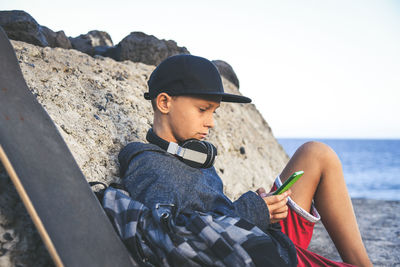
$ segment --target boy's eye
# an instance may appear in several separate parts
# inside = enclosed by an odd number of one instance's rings
[[[199,109],[201,112],[205,112],[207,110],[203,108],[199,108]]]

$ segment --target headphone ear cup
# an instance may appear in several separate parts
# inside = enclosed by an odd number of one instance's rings
[[[204,141],[200,141],[196,139],[189,139],[182,144],[182,147],[202,153],[206,155],[206,159],[205,161],[200,163],[192,161],[182,158],[182,161],[189,165],[190,166],[196,168],[209,168],[213,166],[217,154],[217,150],[215,146],[212,144],[208,142]]]
[[[208,142],[204,141],[200,141],[196,139],[189,139],[182,144],[182,147],[202,153],[206,155],[206,159],[203,163],[195,162],[186,159],[182,159],[185,163],[192,167],[197,168],[209,168],[213,166],[217,154],[217,150],[215,146],[212,144]]]
[[[196,139],[188,139],[190,140],[186,140],[181,146],[183,148],[184,148],[196,151],[207,155],[206,163],[208,160],[208,149],[207,145],[203,143],[203,142]],[[197,162],[182,158],[182,161],[188,165],[195,168],[204,168],[205,162]]]
[[[208,168],[212,167],[215,161],[215,159],[217,155],[217,148],[212,144],[208,142],[204,141],[202,141],[207,147],[207,159],[205,163],[203,164],[203,168]]]

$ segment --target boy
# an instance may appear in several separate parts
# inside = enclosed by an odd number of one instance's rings
[[[306,143],[298,149],[275,182],[273,191],[295,171],[302,170],[306,173],[290,190],[280,195],[273,196],[261,188],[255,193],[250,191],[244,194],[235,202],[231,202],[223,193],[221,180],[212,166],[216,150],[211,144],[202,141],[207,135],[209,130],[214,127],[213,114],[220,105],[220,101],[246,103],[252,102],[248,97],[224,93],[220,76],[215,66],[206,59],[190,55],[178,55],[166,59],[154,70],[148,82],[149,92],[145,94],[145,98],[152,101],[154,112],[153,128],[149,130],[147,140],[154,144],[131,143],[122,150],[119,157],[123,182],[133,198],[152,208],[157,203],[174,203],[178,211],[194,210],[244,218],[266,232],[278,232],[282,237],[282,246],[293,246],[284,233],[291,239],[295,246],[299,266],[347,266],[351,264],[359,266],[371,266],[359,232],[349,196],[345,184],[339,159],[329,147],[321,143],[314,142]],[[307,250],[312,234],[314,223],[321,219],[345,263],[334,262]]]

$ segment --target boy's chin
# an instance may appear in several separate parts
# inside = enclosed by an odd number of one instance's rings
[[[201,134],[200,133],[198,138],[195,138],[199,140],[204,140],[207,136],[208,135]]]
[[[201,141],[205,140],[207,136],[207,134],[196,134],[193,136],[189,137],[184,140],[177,140],[181,143],[185,142],[186,140],[195,139]]]

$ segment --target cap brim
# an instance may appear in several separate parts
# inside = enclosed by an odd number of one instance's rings
[[[222,92],[199,92],[201,93],[197,93],[179,94],[180,95],[193,95],[202,96],[200,95],[209,96],[220,96],[222,102],[226,102],[243,103],[250,103],[252,100],[250,98],[243,96],[239,95],[229,94]],[[151,98],[149,95],[149,93],[145,93],[143,97],[147,100],[151,100]],[[173,96],[173,94],[170,95]]]
[[[203,96],[201,95],[208,96],[217,96],[221,97],[221,101],[224,102],[244,103],[250,103],[252,100],[249,98],[244,96],[231,94],[226,93],[222,92],[198,92],[200,93],[181,94],[178,95],[192,95]]]
[[[249,98],[244,96],[229,94],[224,94],[223,96],[222,94],[222,99],[221,101],[227,102],[244,103],[250,103],[252,100]]]

